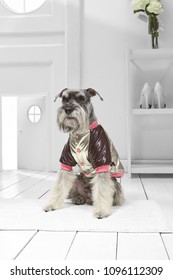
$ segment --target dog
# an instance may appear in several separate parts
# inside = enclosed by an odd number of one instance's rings
[[[65,88],[58,94],[56,96],[54,102],[58,98],[62,98],[62,106],[58,109],[57,116],[57,122],[59,129],[65,133],[69,133],[69,138],[63,150],[60,158],[61,168],[56,184],[51,195],[48,203],[44,208],[44,212],[52,211],[63,207],[65,198],[71,198],[72,202],[78,205],[86,203],[93,205],[94,212],[94,216],[99,219],[106,218],[111,214],[112,206],[117,205],[122,205],[124,198],[122,188],[117,179],[124,175],[124,169],[117,152],[111,140],[103,128],[98,122],[94,112],[93,106],[91,102],[91,97],[98,95],[102,101],[104,99],[93,88],[74,90]],[[78,164],[80,174],[74,174],[71,169]]]

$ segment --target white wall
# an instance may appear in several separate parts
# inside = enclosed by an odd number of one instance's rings
[[[0,172],[2,169],[2,116],[1,118],[2,114],[2,100],[0,97]]]
[[[131,0],[47,0],[46,4],[43,9],[33,14],[29,14],[25,17],[21,16],[15,16],[4,8],[0,1],[0,37],[1,41],[0,52],[0,66],[1,76],[5,75],[6,70],[12,78],[15,68],[22,69],[24,64],[29,65],[28,72],[31,66],[35,67],[35,71],[38,71],[38,64],[43,66],[41,72],[45,66],[45,73],[47,80],[44,77],[41,84],[37,78],[38,88],[32,85],[31,79],[27,80],[23,78],[23,85],[19,83],[10,83],[5,79],[1,80],[0,91],[0,95],[11,95],[15,93],[10,90],[13,85],[17,85],[17,92],[28,93],[27,89],[33,92],[42,91],[49,93],[49,97],[48,104],[54,108],[48,112],[51,114],[51,122],[50,133],[53,144],[48,146],[52,154],[51,158],[52,166],[58,166],[58,159],[64,143],[63,137],[57,130],[55,122],[56,116],[56,108],[60,105],[60,101],[52,105],[53,96],[64,87],[93,87],[104,97],[104,103],[97,97],[93,98],[94,107],[99,120],[107,130],[115,144],[122,160],[127,158],[126,111],[126,48],[151,48],[150,38],[147,32],[147,24],[141,21],[133,14],[131,6]],[[160,31],[160,47],[169,48],[173,47],[173,38],[172,34],[173,18],[173,1],[162,0],[164,7],[164,12],[159,19],[164,25],[165,31]],[[53,60],[52,56],[56,57],[56,63],[51,64]],[[60,59],[62,67],[58,70]],[[78,36],[80,31],[81,37],[80,43]],[[49,69],[49,75],[46,75],[46,69]],[[79,53],[79,42],[81,45],[81,50]],[[54,75],[57,71],[58,75]],[[53,75],[52,79],[49,78]]]
[[[133,14],[130,0],[123,0],[119,1],[111,0],[85,0],[83,9],[82,26],[83,30],[82,37],[82,70],[81,81],[82,87],[94,87],[103,97],[105,102],[101,102],[96,96],[93,100],[99,121],[103,124],[113,140],[122,159],[127,159],[126,142],[127,139],[126,130],[126,48],[151,48],[150,37],[147,32],[147,23],[140,20]],[[164,12],[160,17],[160,24],[166,29],[160,31],[160,35],[159,42],[160,48],[169,48],[173,47],[173,33],[172,29],[173,23],[173,1],[161,0],[164,7]]]

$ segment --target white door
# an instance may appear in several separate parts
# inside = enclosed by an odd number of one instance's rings
[[[36,98],[20,97],[18,99],[18,109],[17,107],[18,112],[17,116],[18,120],[18,167],[19,169],[38,170],[46,170],[45,161],[46,153],[45,155],[46,147],[46,129],[45,106],[45,97]]]

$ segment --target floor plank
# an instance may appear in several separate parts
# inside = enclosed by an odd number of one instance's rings
[[[0,231],[0,260],[11,260],[15,258],[15,257],[20,251],[27,243],[32,237],[35,233],[35,231]]]
[[[143,187],[140,180],[138,175],[135,175],[131,178],[128,177],[128,174],[125,174],[123,178],[121,180],[121,184],[124,192],[125,200],[129,201],[140,200],[146,199],[146,198]]]
[[[118,236],[118,246],[117,259],[120,260],[164,260],[168,259],[160,234],[156,233],[119,233]]]
[[[173,234],[162,234],[163,241],[165,245],[167,252],[169,256],[169,259],[173,260]]]
[[[41,172],[41,173],[34,174],[33,176],[26,178],[26,179],[19,182],[5,189],[0,192],[0,198],[13,198],[17,196],[21,193],[22,193],[39,182],[43,180],[47,177],[49,176],[49,174],[45,172]]]
[[[116,256],[116,243],[117,233],[85,232],[78,232],[74,241],[67,257],[67,260],[115,260]]]
[[[48,201],[48,200],[50,197],[50,190],[49,190],[43,194],[39,199],[42,200]]]
[[[34,237],[28,245],[21,253],[17,258],[17,260],[26,260],[30,259],[35,260],[39,259],[40,260],[56,260],[61,259],[61,260],[65,259],[66,256],[76,233],[74,232],[43,232],[41,231]]]
[[[31,199],[39,199],[41,197],[51,189],[54,185],[56,180],[56,176],[53,174],[51,174],[43,180],[37,183],[25,191],[16,196],[15,198],[19,198],[26,199],[24,198]]]
[[[12,185],[24,180],[32,176],[37,173],[39,172],[37,171],[33,171],[17,170],[13,171],[13,170],[11,171],[3,171],[0,175],[0,191],[7,188]]]
[[[149,199],[154,200],[160,205],[163,212],[167,218],[173,230],[173,175],[162,175],[156,174],[158,175],[142,175],[141,178],[143,184]]]

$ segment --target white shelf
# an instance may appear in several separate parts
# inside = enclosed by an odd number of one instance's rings
[[[166,49],[162,48],[164,49],[140,49],[130,50],[130,60],[163,60],[173,60],[173,49]]]
[[[173,162],[165,162],[161,163],[132,163],[131,167],[132,173],[146,173],[153,174],[151,173],[158,174],[173,174]]]
[[[135,115],[173,115],[173,108],[166,108],[162,109],[132,109],[132,114]]]
[[[173,48],[171,49],[130,49],[127,53],[127,100],[128,107],[127,109],[128,115],[127,119],[128,123],[127,130],[128,144],[127,148],[128,158],[128,171],[130,176],[134,173],[150,173],[173,174],[173,157],[171,161],[162,161],[161,163],[148,160],[144,162],[133,161],[132,156],[136,144],[138,145],[136,150],[142,149],[142,154],[146,153],[154,158],[159,156],[159,152],[162,159],[164,155],[164,151],[166,151],[165,158],[168,153],[168,149],[170,150],[170,154],[173,155],[173,147],[169,137],[173,137],[173,128],[172,124],[173,108],[171,108],[171,104],[173,103],[173,98],[171,91],[173,80],[172,81],[173,55]],[[167,106],[170,106],[165,108],[159,109],[151,108],[153,109],[145,109],[135,108],[135,105],[139,104],[140,100],[140,90],[146,81],[153,87],[157,81],[164,82],[166,87],[165,79],[168,78],[167,83],[169,96]],[[153,122],[144,122],[144,118],[135,118],[135,116],[148,116],[147,120],[153,120],[152,116],[161,117],[156,126],[152,126]],[[151,137],[151,144],[148,148],[149,143],[147,136],[147,132]],[[166,115],[166,131],[163,131],[163,124],[165,120]],[[143,126],[143,131],[141,128],[139,136],[137,132],[140,127],[141,121]],[[156,129],[156,134],[158,141],[156,146],[155,144],[156,138],[154,135],[154,129]],[[168,144],[170,146],[165,148],[164,143]],[[151,148],[154,144],[153,155]],[[151,127],[152,127],[152,136],[151,133]]]

